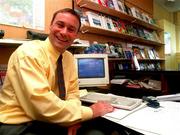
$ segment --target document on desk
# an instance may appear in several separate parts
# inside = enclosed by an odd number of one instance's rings
[[[106,118],[110,120],[115,122],[132,129],[142,133],[144,133],[147,135],[179,135],[180,133],[180,125],[179,127],[180,119],[180,102],[162,101],[164,102],[160,102],[160,108],[156,108],[146,107],[142,108],[137,111],[135,111],[132,113],[121,119],[111,119],[107,117]]]
[[[113,121],[117,121],[118,123],[118,121],[123,119],[129,115],[130,115],[135,112],[147,106],[145,105],[147,104],[143,103],[141,105],[132,110],[118,109],[117,107],[113,112],[105,114],[105,115],[102,117],[107,118]]]

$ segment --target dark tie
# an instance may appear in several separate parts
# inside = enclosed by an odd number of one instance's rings
[[[64,100],[65,98],[65,89],[64,78],[63,74],[62,59],[62,55],[60,55],[57,62],[58,62],[57,65],[57,71],[58,79],[59,93],[59,97]]]

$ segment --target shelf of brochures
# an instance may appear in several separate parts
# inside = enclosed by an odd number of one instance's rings
[[[109,51],[106,53],[110,54],[108,59],[109,63],[109,71],[110,79],[116,79],[119,77],[126,76],[130,77],[128,79],[144,78],[152,76],[151,80],[152,79],[163,84],[159,90],[153,89],[139,88],[137,91],[138,94],[144,94],[148,91],[149,94],[164,94],[168,93],[167,83],[164,77],[160,72],[164,70],[165,66],[165,58],[164,51],[165,45],[162,40],[163,29],[153,22],[154,19],[148,15],[151,21],[147,21],[143,19],[136,17],[133,13],[133,15],[118,9],[112,6],[112,8],[108,5],[103,6],[101,2],[94,0],[77,0],[77,5],[83,10],[79,10],[85,14],[82,14],[83,24],[81,28],[81,33],[85,35],[92,35],[95,40],[99,36],[103,36],[104,38],[111,39],[108,44],[109,46]],[[137,68],[135,61],[133,56],[135,56],[139,64],[139,68]],[[137,49],[139,50],[142,57],[136,57]],[[127,87],[130,93],[136,87]],[[141,33],[141,29],[146,32],[143,36]],[[131,29],[137,31],[137,33],[131,33]],[[99,43],[103,42],[105,41],[99,39]],[[154,56],[150,56],[153,50]],[[109,17],[112,21],[107,21]],[[118,22],[120,27],[115,23]],[[147,35],[148,31],[150,34],[150,36]],[[135,51],[134,47],[137,47],[136,51]],[[108,27],[108,22],[111,28]],[[118,44],[117,40],[121,41]],[[134,55],[129,56],[130,53]],[[127,26],[133,26],[132,28]],[[116,87],[115,89],[120,90]],[[122,28],[118,30],[117,28]],[[112,85],[110,83],[110,88]],[[123,90],[123,84],[122,87]]]
[[[143,26],[147,28],[152,30],[163,31],[163,29],[156,25],[148,23],[144,21],[139,19],[132,16],[119,11],[117,11],[113,9],[103,6],[89,0],[80,0],[77,3],[80,7],[87,8],[98,12],[101,11],[99,12],[104,13],[112,16],[122,18],[120,19],[125,20],[132,23]]]
[[[83,25],[81,28],[81,32],[84,33],[92,33],[101,35],[111,37],[123,39],[128,41],[133,42],[144,44],[149,45],[161,46],[163,45],[164,47],[164,44],[156,41],[150,40],[145,39],[137,36],[134,36],[118,32],[108,30],[95,27]]]

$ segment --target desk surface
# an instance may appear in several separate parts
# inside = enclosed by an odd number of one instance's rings
[[[103,117],[109,120],[122,125],[139,132],[148,135],[179,135],[180,131],[179,125],[180,121],[180,102],[162,101],[164,102],[160,102],[160,106],[162,107],[156,109],[154,108],[148,107],[143,105],[132,111],[127,111],[119,109],[116,109],[114,112],[107,114],[104,116]]]

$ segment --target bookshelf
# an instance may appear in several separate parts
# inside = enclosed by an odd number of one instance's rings
[[[15,49],[23,43],[27,41],[27,39],[12,39],[8,38],[10,39],[0,39],[0,55],[1,53],[0,58],[0,90],[3,84],[4,78],[6,74],[7,67],[7,63],[11,54],[12,54]]]
[[[152,40],[146,39],[142,37],[125,33],[117,32],[118,31],[108,30],[103,28],[95,27],[90,24],[91,25],[82,25],[81,29],[81,33],[78,37],[88,40],[92,42],[93,40],[96,41],[103,43],[110,42],[123,42],[133,44],[138,44],[138,46],[146,47],[150,47],[154,49],[155,49],[159,56],[159,58],[158,59],[146,58],[142,59],[138,59],[138,62],[142,63],[153,64],[160,64],[161,70],[160,68],[161,71],[165,69],[165,59],[164,48],[165,48],[162,38],[163,40],[163,29],[158,26],[157,24],[153,24],[145,21],[133,16],[106,6],[101,5],[97,3],[93,2],[93,0],[76,0],[75,4],[74,2],[74,7],[83,11],[83,12],[90,11],[94,13],[101,14],[104,16],[109,16],[113,18],[115,17],[127,22],[132,25],[137,26],[150,31],[155,31],[158,35],[160,40]],[[131,64],[132,60],[131,59],[123,58],[113,58],[109,57],[109,69],[110,79],[114,79],[116,75],[117,76],[128,76],[129,73],[132,73],[133,77],[136,78],[141,77],[145,77],[151,75],[152,72],[161,72],[159,71],[151,71],[153,70],[145,71],[138,71],[131,69],[117,69],[117,64],[127,63]],[[153,76],[153,80],[154,78],[159,81],[163,81],[164,78],[160,75],[162,74],[154,74]],[[167,93],[167,89],[165,87],[166,91],[162,86],[162,90],[156,94],[163,94]],[[154,90],[150,90],[144,89],[148,91],[152,91]],[[126,4],[126,0],[124,0],[125,5]]]
[[[89,0],[79,0],[77,3],[77,5],[81,8],[85,8],[99,12],[113,16],[121,18],[123,20],[129,21],[129,22],[143,26],[149,29],[161,31],[162,31],[164,30],[157,25],[153,25],[145,22],[139,19],[124,13],[117,11],[113,9],[102,6],[96,3]]]
[[[84,33],[89,33],[96,34],[104,36],[106,36],[114,38],[122,39],[126,41],[130,41],[131,42],[144,44],[149,45],[160,46],[164,46],[164,43],[154,41],[150,40],[147,40],[140,37],[128,35],[128,34],[121,33],[108,30],[103,29],[90,26],[82,26],[81,28],[81,32]]]

